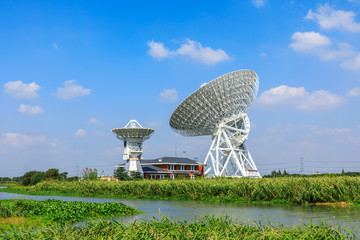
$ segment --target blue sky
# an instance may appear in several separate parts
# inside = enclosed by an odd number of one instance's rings
[[[249,69],[256,71],[260,80],[259,95],[247,112],[253,125],[247,143],[261,174],[284,168],[289,172],[300,172],[300,158],[304,159],[304,170],[308,173],[317,172],[360,171],[360,2],[356,0],[340,1],[291,1],[250,0],[246,1],[9,1],[0,1],[0,176],[18,176],[29,170],[45,170],[56,167],[74,176],[85,167],[94,167],[111,175],[115,165],[122,162],[122,144],[110,130],[117,127],[123,127],[133,118],[146,127],[156,128],[153,137],[144,143],[144,158],[174,156],[176,146],[178,154],[203,161],[211,142],[211,137],[184,137],[172,132],[168,123],[171,114],[178,104],[203,83],[234,70]]]

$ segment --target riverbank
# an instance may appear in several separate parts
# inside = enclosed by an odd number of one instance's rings
[[[196,200],[218,202],[249,203],[280,204],[303,204],[342,203],[342,205],[355,204],[360,204],[360,177],[337,177],[289,178],[279,178],[249,179],[245,178],[237,179],[226,178],[210,179],[178,180],[150,180],[109,182],[101,181],[67,182],[49,181],[43,182],[31,187],[16,186],[12,185],[5,189],[0,189],[0,191],[23,194],[38,195],[68,196],[119,198],[153,199],[172,200]]]
[[[357,239],[350,231],[338,226],[333,226],[322,223],[316,224],[304,224],[291,227],[279,226],[272,226],[270,222],[266,224],[260,223],[251,226],[247,223],[239,224],[232,219],[227,217],[204,216],[202,219],[194,220],[190,222],[170,220],[165,218],[160,220],[144,221],[139,221],[130,225],[126,225],[115,221],[101,221],[93,222],[85,226],[80,227],[65,225],[67,226],[60,226],[54,225],[43,228],[39,232],[35,229],[14,229],[2,235],[2,239],[95,239],[194,239]]]
[[[282,204],[293,204],[292,202],[284,200],[259,201],[249,200],[251,199],[233,198],[231,199],[227,197],[222,196],[222,197],[217,196],[205,198],[198,198],[194,199],[190,197],[186,196],[168,196],[170,197],[162,196],[153,196],[137,195],[129,194],[123,195],[91,193],[83,193],[67,192],[54,190],[40,191],[36,190],[34,186],[27,187],[23,186],[15,185],[9,185],[4,188],[0,188],[0,192],[4,192],[18,194],[40,196],[55,196],[78,197],[103,198],[126,199],[130,199],[167,200],[191,200],[211,202],[234,203],[241,203],[264,204],[269,204],[273,205]]]

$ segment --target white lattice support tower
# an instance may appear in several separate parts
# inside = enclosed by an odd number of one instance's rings
[[[240,177],[248,177],[259,178],[261,177],[251,156],[244,143],[248,137],[250,129],[250,122],[246,113],[242,113],[227,120],[225,120],[219,124],[217,131],[213,134],[213,140],[206,158],[204,164],[207,165],[205,174],[209,174],[212,170],[215,176]]]

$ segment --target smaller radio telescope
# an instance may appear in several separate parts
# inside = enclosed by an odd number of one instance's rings
[[[143,151],[142,149],[142,145],[145,140],[149,139],[155,130],[150,128],[143,128],[136,120],[132,120],[123,128],[115,128],[111,130],[116,134],[118,139],[124,142],[124,147],[123,160],[127,161],[125,165],[125,170],[129,173],[132,171],[137,171],[143,174],[143,171],[139,160],[142,160],[142,155]]]
[[[206,166],[205,175],[212,173],[216,176],[261,178],[258,170],[248,150],[245,145],[250,129],[250,120],[245,112],[255,98],[257,94],[259,86],[259,79],[256,73],[250,70],[239,70],[224,75],[204,84],[183,101],[175,110],[171,115],[169,123],[172,129],[179,134],[186,136],[200,136],[211,135],[213,140],[204,163]]]

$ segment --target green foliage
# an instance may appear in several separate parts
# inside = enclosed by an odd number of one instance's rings
[[[136,171],[131,171],[130,173],[130,177],[134,180],[140,180],[144,177],[143,176],[140,172]]]
[[[124,168],[119,168],[114,171],[114,177],[117,178],[122,181],[136,180],[140,180],[144,177],[143,176],[140,172],[136,171],[131,171],[130,173],[130,177],[129,175]]]
[[[262,176],[263,178],[276,177],[304,177],[309,178],[318,177],[322,177],[326,176],[333,177],[347,176],[356,177],[360,177],[360,172],[344,172],[344,170],[342,170],[342,173],[328,173],[318,174],[320,173],[314,174],[300,174],[294,173],[296,174],[290,174],[284,169],[283,173],[281,173],[280,169],[278,172],[274,170],[272,171],[270,175],[266,175]]]
[[[12,181],[19,183],[22,183],[23,179],[23,176],[19,176],[21,177],[14,177],[13,176]]]
[[[122,181],[130,180],[130,178],[125,169],[123,168],[116,168],[118,169],[114,170],[114,177],[117,178]]]
[[[63,172],[59,174],[59,180],[66,180],[67,178],[68,172]]]
[[[54,168],[50,168],[52,169],[48,169],[46,172],[36,171],[31,171],[27,172],[21,177],[14,177],[12,181],[19,182],[23,185],[27,186],[34,185],[42,181],[47,180],[66,180],[68,172],[59,173],[59,170]]]
[[[111,217],[136,214],[140,213],[139,211],[120,203],[100,203],[78,202],[68,202],[57,200],[33,201],[35,200],[0,200],[0,218],[11,217],[27,217],[42,216],[47,218],[51,222],[62,223],[72,223],[81,221],[87,219],[93,219],[101,217]]]
[[[60,180],[60,174],[58,169],[52,168],[50,169],[48,169],[45,173],[47,181],[48,180]]]
[[[68,177],[64,179],[61,180],[70,181],[70,182],[73,181],[79,181],[80,178],[78,176],[74,176],[72,177]]]
[[[29,171],[31,172],[26,172],[22,178],[22,184],[26,186],[33,185],[34,185],[46,179],[44,178],[46,177],[44,172],[36,171]]]
[[[222,217],[206,216],[200,219],[188,222],[184,221],[175,221],[164,218],[160,220],[144,221],[137,221],[132,224],[128,225],[115,221],[108,221],[104,220],[90,223],[84,226],[73,226],[69,225],[63,226],[51,226],[42,228],[41,231],[11,229],[13,230],[3,234],[4,239],[71,239],[69,240],[82,239],[94,240],[101,239],[195,239],[199,240],[208,239],[242,239],[246,240],[261,239],[302,239],[306,240],[319,239],[356,239],[353,234],[339,226],[331,226],[324,223],[312,224],[313,223],[304,224],[292,227],[287,227],[282,225],[274,226],[270,223],[264,224],[260,222],[253,225],[241,223],[237,223],[233,220],[227,217]]]
[[[360,200],[360,177],[333,177],[293,178],[287,177],[285,178],[264,178],[260,179],[240,178],[227,178],[170,180],[166,179],[161,181],[144,180],[138,181],[121,181],[117,182],[97,181],[69,182],[42,182],[33,187],[33,191],[53,191],[57,194],[82,195],[92,196],[127,197],[162,199],[183,199],[204,200],[230,202],[252,202],[293,203],[298,204],[322,202],[355,202]]]
[[[92,169],[90,168],[87,168],[83,169],[83,170],[81,179],[86,181],[89,180],[97,180],[98,178],[98,173],[96,168]]]
[[[0,183],[7,183],[12,182],[12,179],[8,177],[0,177]]]

